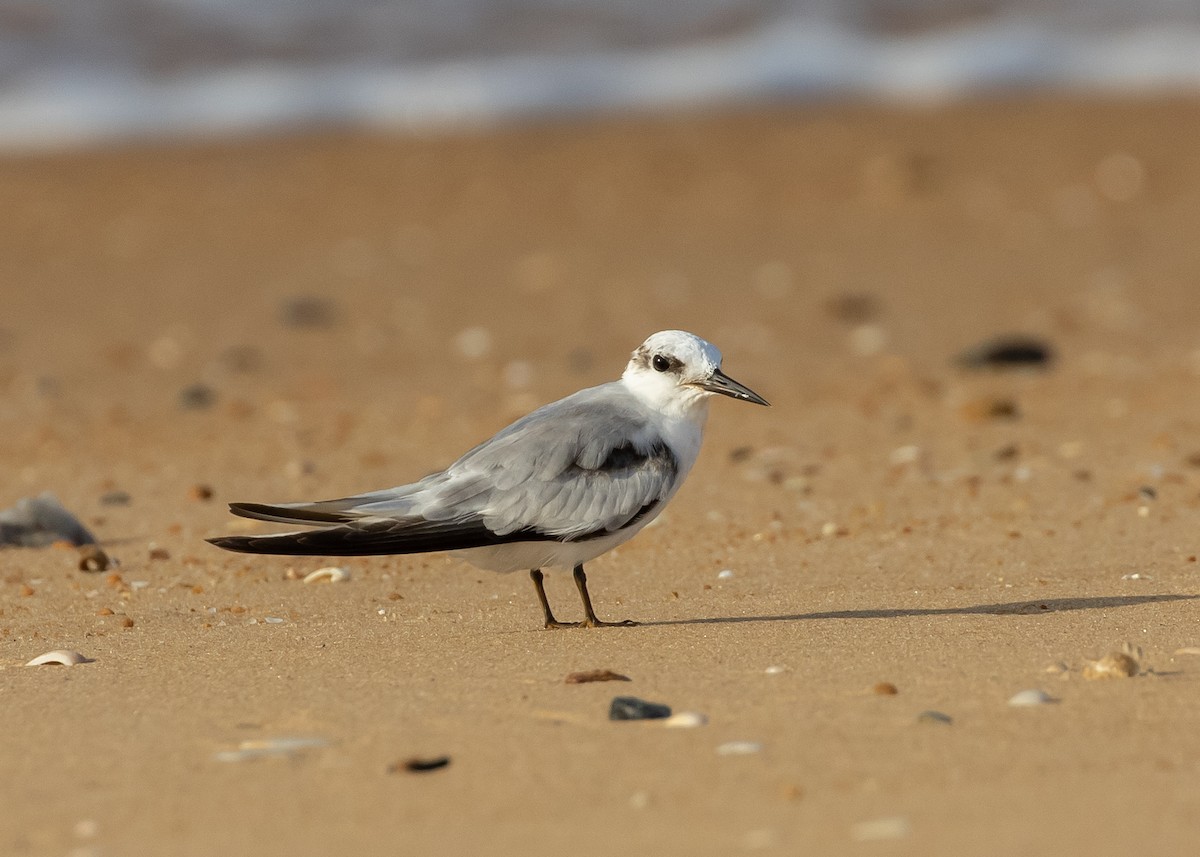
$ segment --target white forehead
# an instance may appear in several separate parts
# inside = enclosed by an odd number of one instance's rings
[[[720,367],[722,360],[721,352],[712,344],[693,334],[678,330],[668,330],[655,333],[646,340],[639,350],[645,349],[653,353],[659,353],[676,357],[686,366],[714,368]]]

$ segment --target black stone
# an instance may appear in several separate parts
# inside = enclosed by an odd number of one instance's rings
[[[999,337],[968,349],[958,356],[956,363],[965,368],[976,369],[1047,368],[1054,359],[1054,350],[1048,343],[1032,337],[1017,335]]]
[[[669,706],[661,704],[648,702],[637,697],[625,696],[613,697],[610,707],[609,720],[636,720],[659,719],[667,718],[672,714]]]

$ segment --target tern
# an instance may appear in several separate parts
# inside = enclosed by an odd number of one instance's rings
[[[655,333],[634,351],[620,379],[574,393],[534,411],[474,448],[444,470],[411,484],[333,500],[282,504],[232,503],[229,511],[245,518],[318,528],[270,535],[227,536],[207,540],[226,550],[257,554],[330,556],[395,555],[447,551],[485,569],[504,572],[528,569],[544,616],[545,628],[629,626],[633,621],[605,622],[595,616],[583,564],[629,540],[658,516],[680,488],[698,456],[711,398],[716,394],[765,406],[767,400],[721,371],[722,355],[714,345],[689,332],[671,330]],[[544,590],[542,568],[571,568],[586,616],[580,623],[556,620]]]

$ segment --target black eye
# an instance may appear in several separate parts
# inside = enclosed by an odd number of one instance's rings
[[[655,355],[652,359],[651,364],[654,369],[659,372],[665,372],[671,367],[668,359],[661,355]]]

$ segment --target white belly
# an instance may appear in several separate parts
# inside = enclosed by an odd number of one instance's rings
[[[575,542],[541,541],[521,542],[456,551],[452,555],[466,560],[477,567],[502,573],[543,568],[571,568],[595,558],[630,539],[654,518],[663,506],[664,501],[635,525],[606,536]]]

